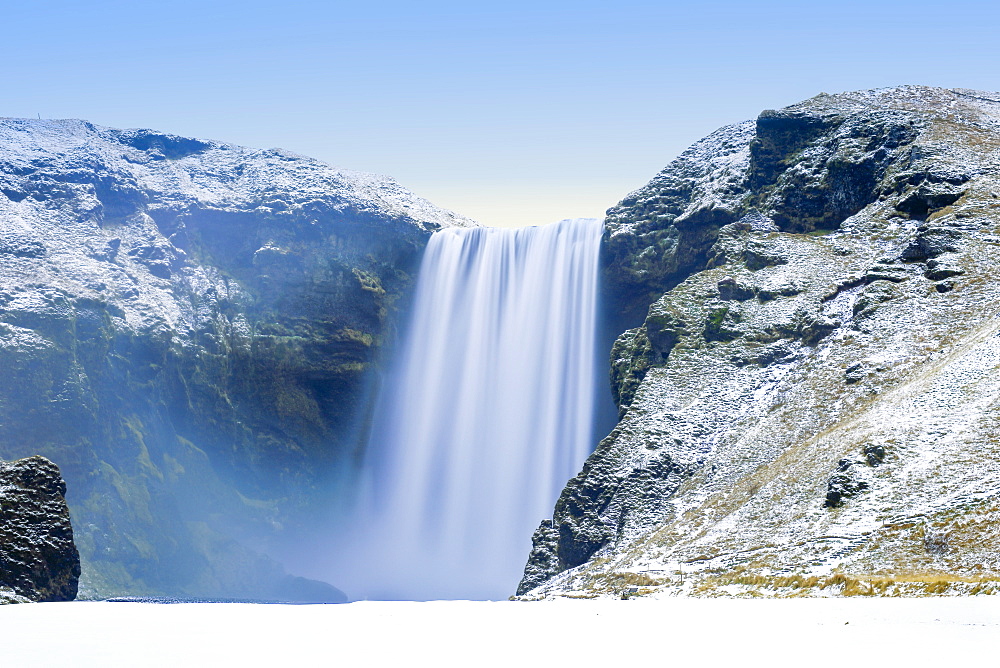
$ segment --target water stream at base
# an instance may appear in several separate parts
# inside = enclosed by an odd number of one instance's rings
[[[364,527],[354,553],[353,594],[356,598],[409,599],[504,599],[514,592],[530,548],[530,537],[540,520],[548,517],[565,482],[579,471],[593,444],[596,365],[595,345],[599,249],[603,226],[600,220],[571,220],[546,226],[516,229],[482,228],[440,230],[431,237],[420,268],[412,314],[398,358],[385,382],[368,450],[368,487],[360,524]]]

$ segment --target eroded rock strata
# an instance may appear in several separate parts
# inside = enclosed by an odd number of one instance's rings
[[[57,467],[44,457],[35,456],[11,462],[0,463],[0,603],[39,601],[68,601],[76,598],[81,570],[79,555],[74,542],[68,507],[65,500],[66,486]]]
[[[995,592],[1000,581],[1000,379],[1000,281],[1000,95],[962,90],[903,87],[815,98],[712,133],[607,213],[607,272],[623,321],[645,312],[641,325],[622,333],[613,347],[610,375],[621,420],[564,490],[551,520],[541,525],[518,593],[524,596],[895,594]]]
[[[85,596],[138,595],[269,597],[291,577],[262,553],[309,530],[306,517],[333,504],[338,473],[356,456],[371,389],[371,367],[394,332],[394,316],[428,234],[442,225],[466,225],[470,221],[435,207],[386,178],[349,172],[281,150],[259,150],[141,130],[115,130],[83,122],[0,119],[0,456],[11,459],[39,453],[58,463],[65,477],[84,569],[81,590]]]

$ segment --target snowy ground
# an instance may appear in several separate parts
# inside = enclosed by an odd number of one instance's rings
[[[637,661],[661,664],[697,661],[699,665],[743,664],[831,666],[868,665],[886,659],[888,665],[990,665],[1000,636],[1000,598],[980,598],[728,600],[684,599],[650,600],[563,600],[536,602],[362,602],[340,605],[171,604],[88,602],[9,605],[0,609],[0,662],[4,666],[81,666],[434,665],[564,665],[580,659],[588,665],[625,666]]]

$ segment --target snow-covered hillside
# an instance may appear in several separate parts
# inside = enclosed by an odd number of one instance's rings
[[[612,354],[612,379],[622,418],[557,503],[554,522],[542,523],[520,592],[527,596],[904,595],[994,593],[1000,588],[1000,383],[1000,282],[1000,94],[903,87],[815,98],[712,134],[608,213],[608,271],[626,318],[645,308],[643,323],[619,336]]]

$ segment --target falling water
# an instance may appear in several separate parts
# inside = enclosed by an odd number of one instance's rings
[[[370,501],[366,519],[368,549],[361,552],[369,570],[364,595],[373,598],[507,598],[515,589],[530,548],[530,536],[540,520],[549,516],[562,487],[580,468],[591,448],[593,424],[598,257],[602,222],[588,219],[520,229],[477,228],[440,230],[431,237],[421,265],[412,316],[396,368],[386,384],[369,447]]]

